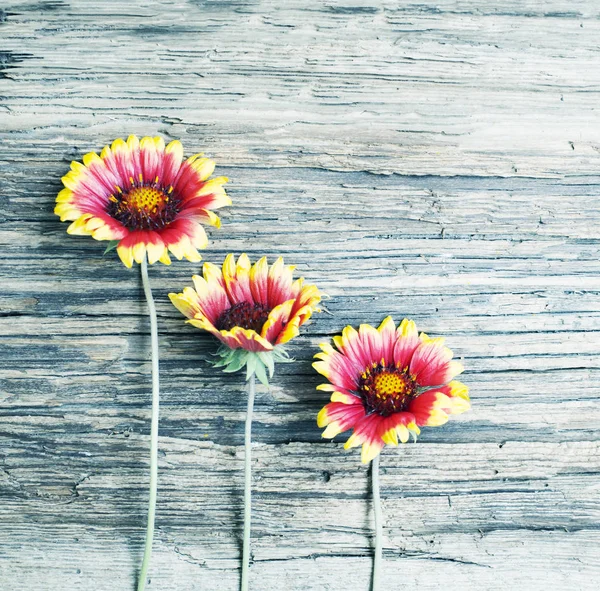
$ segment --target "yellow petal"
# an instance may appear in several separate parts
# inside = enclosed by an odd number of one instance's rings
[[[126,151],[129,149],[127,144],[126,144],[122,138],[117,138],[112,142],[111,146],[111,150],[116,153]]]
[[[137,242],[133,247],[133,258],[137,263],[141,264],[144,259],[146,255],[146,245],[142,242]]]
[[[113,240],[114,236],[113,230],[106,224],[102,225],[92,232],[92,237],[96,240],[100,241]]]
[[[214,170],[215,166],[215,162],[208,158],[200,158],[192,163],[191,167],[197,172],[201,180],[204,181],[209,178],[212,174]]]
[[[246,253],[242,253],[239,257],[237,262],[236,269],[236,273],[238,274],[242,271],[250,271],[251,265],[248,255]]]
[[[322,437],[325,438],[332,439],[343,431],[340,427],[339,423],[334,421],[334,422],[330,423],[322,434]]]
[[[228,182],[230,180],[226,177],[216,177],[206,182],[196,193],[196,196],[200,196],[215,193],[224,192],[222,185]]]
[[[156,146],[154,142],[153,138],[149,137],[146,136],[141,139],[140,144],[140,149],[147,151],[155,152],[156,150]]]
[[[56,202],[59,203],[68,203],[72,199],[73,193],[70,189],[66,188],[63,188],[58,194],[56,198]]]
[[[86,224],[86,228],[84,229],[90,233],[99,228],[105,225],[105,223],[102,219],[95,217],[91,217]]]
[[[182,260],[186,252],[191,246],[189,238],[186,234],[183,234],[178,242],[169,244],[168,247],[169,251],[179,260]]]
[[[184,255],[185,257],[188,261],[193,262],[200,262],[202,259],[202,257],[197,250],[197,249],[190,245],[191,246],[185,250]]]
[[[84,174],[86,171],[86,166],[83,164],[77,161],[72,161],[71,164],[71,169],[74,173],[79,174]]]
[[[127,247],[117,246],[117,253],[123,263],[127,268],[131,268],[133,263],[133,252],[131,247]]]
[[[222,271],[218,266],[213,264],[209,262],[205,262],[202,268],[204,277],[207,282],[221,284],[223,279]]]
[[[153,264],[161,259],[166,250],[164,243],[157,244],[153,243],[147,243],[146,247],[148,255],[148,263]]]
[[[439,426],[445,424],[448,420],[448,415],[443,410],[439,409],[432,409],[428,418],[425,424],[427,426]]]
[[[173,140],[166,146],[165,151],[166,154],[174,153],[174,160],[181,162],[183,158],[183,147],[180,141],[176,140]]]
[[[398,445],[398,438],[396,430],[396,428],[391,428],[383,434],[381,438],[384,442],[385,443],[389,445],[396,446]]]
[[[416,435],[419,435],[421,432],[419,428],[416,424],[415,422],[409,422],[407,426],[408,430]]]
[[[61,221],[73,221],[82,216],[82,214],[75,206],[70,203],[58,203],[54,209],[54,213],[59,216]]]
[[[323,407],[317,416],[317,424],[319,428],[321,428],[325,427],[328,423],[328,416],[327,407]]]
[[[235,260],[234,255],[230,253],[226,257],[223,264],[222,271],[223,276],[226,281],[230,281],[235,278],[236,268]]]
[[[450,396],[455,397],[459,397],[469,401],[470,398],[468,393],[470,389],[464,384],[458,381],[452,380],[448,385],[451,389]]]
[[[344,340],[342,336],[338,335],[333,336],[333,341],[335,345],[339,351],[343,351],[344,344]]]
[[[86,225],[88,221],[92,216],[92,214],[83,214],[69,225],[67,229],[67,233],[71,235],[89,235],[89,233],[86,229]]]
[[[460,414],[467,411],[472,407],[469,401],[463,398],[457,396],[455,397],[449,397],[450,405],[449,410],[450,408],[450,414]]]
[[[415,322],[407,319],[403,319],[398,329],[401,336],[406,337],[416,336],[417,332],[416,326]]]
[[[401,424],[396,427],[396,429],[397,433],[401,442],[406,444],[409,439],[410,434],[408,429],[405,425]]]
[[[135,151],[139,150],[140,146],[140,142],[137,137],[138,136],[132,135],[130,135],[127,140],[127,146],[131,151]]]
[[[71,171],[61,178],[64,186],[74,191],[76,190],[79,183],[82,177],[82,173]]]
[[[346,404],[353,404],[357,402],[357,398],[355,395],[343,393],[338,391],[334,391],[331,395],[330,402],[340,402]]]
[[[331,392],[335,391],[336,387],[332,384],[328,383],[324,384],[320,384],[315,388],[318,390],[323,391],[327,391]]]
[[[361,459],[362,463],[366,464],[373,460],[380,452],[380,448],[370,442],[364,442],[362,448],[361,455]]]
[[[92,152],[85,154],[83,158],[83,162],[85,166],[89,166],[94,163],[98,163],[103,164],[103,163],[100,157],[95,152]]]
[[[189,157],[186,161],[186,163],[190,165],[194,162],[200,157],[203,156],[203,153],[198,153]]]
[[[162,153],[165,149],[165,143],[163,138],[158,136],[157,136],[153,138],[153,140],[154,144],[157,151]]]
[[[387,316],[381,323],[378,328],[377,330],[381,333],[388,328],[392,330],[390,331],[395,331],[395,324],[391,316]]]
[[[355,433],[353,433],[345,443],[343,448],[347,450],[356,447],[362,444],[362,438],[361,438]]]
[[[203,221],[214,227],[218,228],[217,229],[221,227],[221,221],[219,217],[213,212],[207,209],[205,210],[204,210],[206,217]]]

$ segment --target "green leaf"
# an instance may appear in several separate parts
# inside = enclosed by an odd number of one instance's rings
[[[259,352],[258,355],[261,361],[269,370],[269,377],[272,378],[274,374],[274,357],[272,353],[268,352]]]
[[[214,356],[219,357],[219,360],[210,363],[215,367],[223,367],[229,365],[234,358],[239,354],[239,350],[233,350],[223,345],[222,344],[214,355]]]
[[[246,366],[246,380],[249,380],[253,373],[255,373],[256,367],[260,362],[259,358],[254,354],[250,354],[247,361]]]
[[[269,385],[265,369],[265,367],[261,361],[259,360],[257,364],[256,365],[255,372],[256,376],[260,382],[264,385],[268,387]]]
[[[229,361],[227,366],[222,370],[227,373],[232,373],[238,371],[244,367],[247,361],[248,357],[248,352],[242,349],[235,349],[231,361]]]
[[[111,240],[105,250],[103,254],[103,256],[107,254],[111,251],[117,248],[118,244],[119,244],[120,240]]]
[[[278,362],[289,363],[294,361],[294,359],[290,357],[289,353],[285,349],[282,345],[275,347],[272,353],[274,357],[274,360]]]

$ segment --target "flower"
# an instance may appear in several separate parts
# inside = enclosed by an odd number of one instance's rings
[[[391,317],[387,317],[377,329],[367,324],[361,325],[358,331],[348,325],[334,340],[337,351],[328,343],[320,344],[322,351],[314,356],[320,360],[312,364],[317,371],[328,379],[330,383],[319,385],[317,389],[332,392],[331,401],[318,414],[317,422],[319,427],[326,427],[322,437],[331,438],[344,431],[353,429],[353,433],[345,444],[345,450],[362,444],[362,461],[366,464],[377,456],[385,444],[397,446],[399,442],[406,443],[411,433],[415,441],[421,426],[438,426],[447,422],[449,414],[459,414],[470,408],[467,386],[453,379],[464,370],[461,363],[452,359],[453,352],[443,345],[444,338],[431,338],[423,333],[418,335],[415,322],[404,319],[397,329]]]
[[[158,261],[170,265],[169,250],[179,261],[184,257],[194,263],[201,260],[198,250],[206,247],[208,241],[202,223],[220,227],[220,220],[211,210],[232,204],[222,185],[228,180],[224,177],[209,179],[215,167],[214,162],[198,153],[183,162],[183,147],[179,141],[172,141],[166,146],[161,137],[145,137],[140,140],[132,134],[126,142],[119,138],[103,149],[99,157],[94,151],[83,156],[83,163],[71,162],[71,170],[61,179],[65,187],[57,196],[55,211],[62,221],[72,221],[66,232],[76,235],[90,235],[97,240],[109,240],[116,246],[119,257],[127,267],[131,267],[134,260],[139,264],[147,255],[150,265]]]
[[[217,365],[226,366],[226,371],[235,371],[247,364],[249,376],[257,365],[256,375],[260,380],[266,364],[272,376],[274,360],[285,361],[287,356],[282,346],[298,335],[299,329],[312,315],[321,299],[321,294],[315,285],[304,285],[304,278],[293,280],[293,266],[286,266],[281,256],[269,267],[266,256],[252,265],[246,254],[241,254],[236,262],[233,254],[228,254],[221,269],[210,263],[203,264],[203,277],[193,275],[194,289],[187,287],[180,293],[170,293],[169,297],[176,308],[189,319],[189,323],[214,335],[224,346],[219,354],[223,358]]]

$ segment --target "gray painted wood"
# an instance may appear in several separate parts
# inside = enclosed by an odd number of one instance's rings
[[[222,230],[213,231],[205,259],[220,263],[227,252],[282,255],[332,297],[292,346],[297,363],[279,367],[271,389],[258,388],[255,429],[252,589],[257,590],[368,590],[372,547],[368,471],[338,443],[322,441],[314,419],[325,399],[309,361],[318,343],[349,323],[378,322],[387,314],[412,317],[427,333],[447,336],[449,345],[465,360],[474,409],[441,428],[425,430],[419,444],[383,451],[384,580],[387,589],[596,589],[600,586],[599,339],[600,110],[599,7],[593,0],[421,2],[412,4],[372,0],[292,0],[43,2],[4,0],[0,14],[0,241],[3,251],[0,327],[0,588],[4,591],[133,589],[142,551],[148,469],[150,392],[149,329],[138,272],[127,270],[92,239],[69,237],[51,209],[69,162],[129,132],[181,139],[188,153],[206,151],[229,178],[234,206],[224,213]],[[170,268],[155,266],[150,270],[160,318],[162,400],[158,526],[150,590],[219,591],[238,588],[245,395],[241,376],[224,376],[206,365],[215,343],[184,322],[165,295],[188,284],[198,265],[176,261]]]

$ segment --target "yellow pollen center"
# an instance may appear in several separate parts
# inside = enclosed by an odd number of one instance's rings
[[[153,187],[138,187],[131,190],[127,196],[127,204],[132,207],[140,211],[144,209],[148,211],[154,211],[168,199],[163,192]]]
[[[406,382],[399,376],[393,373],[384,372],[375,376],[374,380],[374,384],[377,391],[377,394],[382,395],[403,394],[406,390]]]

